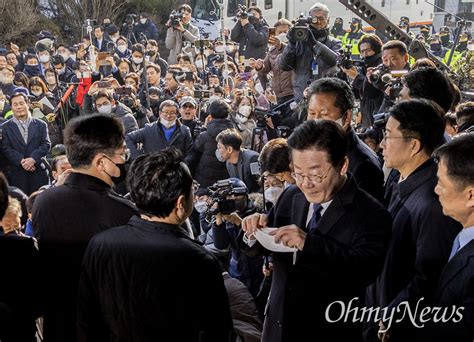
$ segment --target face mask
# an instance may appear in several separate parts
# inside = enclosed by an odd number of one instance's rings
[[[430,49],[433,51],[440,51],[441,49],[441,44],[437,43],[434,43],[430,45]]]
[[[65,72],[66,71],[65,68],[61,68],[63,69],[57,70],[58,74],[59,75],[63,75]]]
[[[117,185],[126,179],[127,172],[125,166],[125,164],[118,164],[114,162],[108,158],[120,171],[120,176],[117,177],[109,175],[106,171],[106,173],[111,179],[114,184]]]
[[[238,115],[237,114],[236,119],[238,122],[243,124],[244,123],[248,121],[248,118],[244,116]]]
[[[197,212],[200,213],[204,213],[206,211],[207,207],[207,203],[204,201],[197,201],[194,206]]]
[[[276,36],[280,41],[280,42],[285,44],[288,43],[287,33],[281,33],[277,36]]]
[[[37,65],[25,65],[25,67],[24,69],[27,74],[31,76],[38,76],[40,73],[39,66]]]
[[[133,57],[132,60],[135,64],[141,64],[143,62],[143,58],[141,58]]]
[[[112,104],[108,104],[110,105],[104,105],[98,108],[98,112],[102,114],[111,113],[112,111]]]
[[[203,67],[203,63],[201,59],[198,59],[195,61],[195,65],[197,69],[201,69],[202,71]]]
[[[449,44],[449,35],[443,35],[439,37],[441,38],[440,39],[443,46],[445,46]]]
[[[141,25],[142,24],[146,24],[147,20],[147,18],[143,18],[141,19],[140,20]]]
[[[362,59],[365,61],[366,66],[371,67],[379,64],[380,57],[381,57],[380,53],[372,56],[369,56]]]
[[[58,54],[65,60],[63,61],[67,61],[69,58],[69,54],[65,53],[61,53],[63,54]]]
[[[42,63],[46,63],[50,61],[50,56],[48,55],[42,55],[39,57],[39,61]]]
[[[37,97],[41,95],[42,95],[43,92],[41,91],[30,91],[30,93]]]
[[[157,107],[159,104],[159,100],[154,99],[150,99],[150,106],[153,108]]]
[[[117,40],[118,40],[119,36],[114,36],[112,37],[113,36],[110,37],[115,44]]]
[[[467,48],[467,41],[463,42],[461,42],[458,44],[458,48],[456,48],[460,51],[465,51]]]
[[[47,84],[52,85],[56,83],[55,78],[54,76],[49,76],[45,78]]]
[[[76,74],[77,78],[81,79],[82,78],[89,78],[91,77],[91,73],[88,71],[84,71],[86,72],[76,72]]]
[[[8,76],[6,77],[2,75],[1,77],[0,75],[0,83],[5,84],[10,84],[14,81],[9,77]]]
[[[234,52],[234,48],[233,46],[230,46],[226,47],[226,52],[230,54],[232,54]]]
[[[224,51],[224,46],[222,45],[217,45],[214,50],[215,50],[216,53],[223,53]]]
[[[117,48],[120,53],[124,53],[127,49],[127,45],[118,45],[118,46]]]
[[[352,25],[351,23],[350,27],[351,31],[356,31],[358,27],[357,25]]]
[[[284,189],[280,187],[270,187],[265,190],[265,199],[275,205],[279,197],[283,191]]]
[[[170,128],[175,125],[176,120],[174,120],[170,121],[162,118],[160,118],[160,123],[166,128]]]
[[[219,162],[225,162],[225,160],[222,155],[219,149],[216,149],[215,154],[216,157]]]
[[[243,105],[239,107],[239,114],[244,115],[242,116],[248,117],[250,115],[251,111],[251,107],[247,105]]]
[[[343,24],[341,23],[335,23],[334,25],[334,29],[337,31],[339,31],[343,28]]]
[[[220,99],[220,97],[216,95],[212,95],[211,97],[210,95],[208,102],[211,103],[215,101]]]

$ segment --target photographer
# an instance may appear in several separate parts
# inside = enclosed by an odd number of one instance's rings
[[[103,114],[109,114],[119,119],[122,123],[126,134],[137,130],[138,126],[137,122],[132,113],[131,109],[122,103],[115,100],[109,91],[103,90],[99,90],[94,96],[94,111]]]
[[[308,25],[307,20],[304,29],[297,23],[290,31],[288,35],[289,43],[285,48],[280,59],[280,65],[283,70],[293,70],[295,74],[294,90],[295,102],[298,102],[303,99],[303,91],[311,80],[334,75],[337,70],[337,53],[341,50],[342,46],[341,42],[329,34],[329,9],[325,4],[317,3],[310,8],[309,13],[312,22]],[[307,39],[298,39],[304,37]]]
[[[132,87],[124,87],[116,89],[116,94],[119,95],[119,102],[122,103],[130,109],[138,124],[138,128],[142,128],[151,121],[148,120],[153,114],[151,110],[142,105],[134,92]]]
[[[262,17],[262,12],[260,8],[256,6],[250,7],[247,12],[245,7],[240,6],[236,17],[239,19],[231,31],[231,40],[239,43],[239,56],[244,56],[245,59],[256,58],[265,58],[269,33],[268,26]]]
[[[381,51],[383,44],[379,37],[374,34],[367,34],[362,37],[358,44],[359,46],[360,55],[364,63],[360,68],[356,68],[353,64],[351,68],[345,68],[342,64],[341,69],[352,82],[352,88],[354,92],[360,98],[360,109],[362,116],[362,127],[368,127],[372,126],[374,120],[373,115],[377,113],[382,103],[385,94],[379,89],[374,87],[368,80],[366,76],[367,68],[372,68],[382,63]]]
[[[382,64],[376,67],[368,68],[366,75],[369,83],[370,83],[375,87],[385,92],[383,101],[377,112],[380,113],[385,112],[394,104],[397,94],[393,92],[391,87],[387,83],[383,81],[383,76],[386,74],[390,74],[391,71],[398,71],[409,70],[410,66],[408,62],[409,58],[407,47],[402,41],[392,40],[385,43],[382,47]]]
[[[254,297],[257,295],[263,278],[262,270],[263,264],[263,258],[259,255],[252,257],[247,256],[239,247],[238,242],[238,238],[241,234],[241,223],[243,218],[255,213],[256,209],[253,203],[248,197],[249,192],[246,186],[240,179],[234,178],[230,178],[222,182],[228,182],[229,189],[224,190],[231,193],[226,195],[219,195],[224,198],[218,198],[216,213],[212,216],[211,224],[212,234],[214,242],[214,246],[219,249],[229,249],[230,255],[226,266],[230,275],[234,278],[238,279],[244,283]],[[235,209],[231,214],[227,211],[221,212],[220,207],[224,207],[224,200],[226,205],[230,202]],[[220,193],[219,189],[215,192]]]
[[[185,41],[192,43],[199,39],[199,29],[190,23],[192,10],[190,6],[186,4],[180,6],[177,13],[172,13],[169,20],[167,21],[166,25],[168,29],[166,34],[165,45],[170,51],[168,59],[168,63],[172,65],[177,63],[177,56],[182,53],[183,43]]]

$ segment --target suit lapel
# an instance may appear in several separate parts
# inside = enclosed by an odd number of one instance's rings
[[[294,224],[306,232],[306,221],[309,209],[309,203],[306,199],[306,198],[303,192],[297,194],[294,198],[293,203],[292,213],[292,217],[295,221],[290,223]]]
[[[32,119],[30,124],[28,128],[27,145],[31,142],[32,139],[36,132],[36,124],[35,120]]]
[[[17,139],[21,144],[26,146],[25,142],[17,124],[12,120],[11,122],[11,126],[13,134],[15,135]]]
[[[444,289],[453,278],[466,267],[467,263],[470,256],[474,256],[474,240],[471,240],[468,244],[461,249],[452,259],[448,261],[441,274],[439,282],[438,293],[438,298],[440,294],[441,295]]]
[[[338,196],[334,198],[334,199],[326,210],[321,218],[316,225],[316,229],[323,234],[327,234],[337,222],[346,212],[344,205],[341,199],[342,198]]]

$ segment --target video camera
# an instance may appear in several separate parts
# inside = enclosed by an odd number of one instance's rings
[[[210,192],[207,211],[206,210],[207,215],[212,216],[220,213],[224,215],[227,215],[232,213],[239,209],[236,203],[236,199],[228,199],[229,196],[241,196],[246,195],[248,191],[246,187],[233,187],[231,180],[228,179],[224,180],[220,180],[218,181],[208,188]],[[215,203],[217,203],[217,207],[213,208]]]
[[[273,117],[281,114],[281,112],[280,111],[276,111],[268,110],[264,108],[260,107],[255,107],[253,112],[254,114],[257,125],[257,127],[266,127],[267,123],[267,118],[269,117]]]
[[[376,129],[384,129],[389,117],[390,116],[388,112],[382,112],[384,113],[379,113],[374,115],[374,120],[373,127]]]
[[[125,19],[124,26],[126,26],[131,29],[135,24],[135,23],[137,20],[137,15],[132,13],[128,14],[127,14]]]
[[[376,83],[380,81],[383,75],[391,73],[390,72],[390,68],[384,65],[384,64],[380,64],[376,67],[375,67],[373,72],[370,76],[370,80],[372,83]]]
[[[346,45],[346,46],[345,50],[341,50],[339,54],[338,66],[345,69],[350,69],[355,66],[360,67],[365,66],[365,62],[362,60],[354,60],[350,57],[352,57],[352,45]]]
[[[294,23],[294,25],[290,30],[288,33],[288,38],[290,41],[297,42],[307,41],[309,37],[309,25],[313,22],[313,18],[309,16],[310,17],[306,17],[302,14],[301,14]]]
[[[236,19],[249,19],[254,18],[254,15],[250,12],[248,10],[246,6],[244,5],[239,4],[238,7],[236,14]]]
[[[181,21],[183,17],[183,13],[173,10],[169,15],[170,27],[174,28],[179,26]]]
[[[408,71],[406,70],[399,70],[395,71],[391,71],[390,73],[382,75],[381,80],[388,86],[390,86],[389,98],[391,101],[395,101],[398,97],[400,92],[403,87],[402,78],[404,75],[408,73]]]

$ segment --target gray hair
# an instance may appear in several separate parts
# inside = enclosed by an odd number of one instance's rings
[[[328,6],[327,6],[324,4],[317,2],[319,3],[315,3],[309,10],[309,15],[312,15],[313,12],[321,11],[326,13],[327,17],[329,17],[329,13],[330,13]]]

